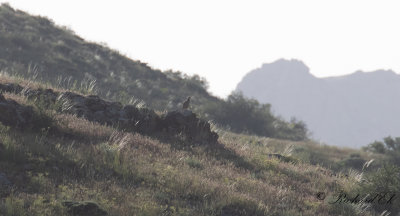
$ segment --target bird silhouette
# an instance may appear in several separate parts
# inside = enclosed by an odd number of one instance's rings
[[[190,104],[190,99],[192,98],[189,96],[185,102],[183,104],[182,108],[184,109],[188,109]]]

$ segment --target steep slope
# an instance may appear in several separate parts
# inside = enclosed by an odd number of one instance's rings
[[[145,101],[148,106],[160,110],[176,108],[180,102],[189,95],[197,99],[192,101],[196,104],[201,104],[207,101],[217,101],[218,99],[210,95],[206,90],[204,81],[197,76],[185,78],[182,74],[170,72],[166,73],[151,68],[144,63],[132,60],[107,47],[86,41],[78,36],[68,29],[59,27],[46,18],[33,16],[19,10],[15,10],[4,3],[0,8],[0,42],[1,46],[0,55],[0,69],[12,74],[17,74],[25,77],[29,76],[52,83],[57,83],[61,86],[86,84],[92,80],[96,80],[98,94],[107,98],[127,102],[133,97]]]
[[[288,119],[292,117],[305,121],[315,138],[332,145],[359,147],[389,135],[399,136],[400,126],[395,123],[400,121],[400,117],[397,115],[400,105],[395,99],[400,97],[400,76],[391,71],[378,71],[366,73],[359,71],[350,75],[325,78],[317,78],[310,74],[308,68],[301,62],[294,60],[279,60],[270,64],[265,64],[260,68],[248,73],[238,85],[237,90],[243,92],[245,96],[253,97],[264,103],[271,103],[276,113]]]
[[[161,112],[178,109],[182,106],[181,102],[189,96],[192,96],[191,109],[207,120],[213,121],[217,124],[234,129],[238,132],[247,131],[254,134],[297,140],[306,139],[306,129],[300,124],[293,124],[278,119],[271,115],[268,106],[253,103],[248,110],[243,111],[240,102],[250,102],[242,97],[237,100],[225,100],[212,96],[207,90],[207,81],[197,75],[190,76],[177,72],[156,70],[139,61],[132,60],[105,46],[88,42],[76,35],[72,31],[65,28],[56,26],[53,22],[43,17],[33,16],[21,11],[15,10],[4,3],[0,8],[0,72],[47,83],[54,88],[71,88],[85,94],[96,94],[106,99],[116,101],[124,104],[143,105]],[[230,121],[239,111],[246,122]],[[280,125],[274,129],[272,125]],[[255,126],[255,124],[262,125],[262,127]],[[233,112],[225,112],[229,109]]]
[[[350,204],[336,205],[329,204],[329,199],[323,200],[325,194],[332,200],[340,190],[350,191],[356,183],[357,173],[347,177],[326,167],[331,167],[355,152],[363,154],[363,158],[368,159],[363,152],[318,145],[311,142],[294,142],[237,134],[219,130],[221,137],[216,144],[194,145],[184,140],[161,141],[152,134],[145,136],[113,126],[102,125],[85,115],[80,118],[54,106],[47,106],[55,92],[66,95],[65,89],[43,90],[43,84],[8,77],[0,76],[0,84],[4,87],[19,81],[22,88],[29,90],[18,93],[8,92],[0,93],[0,109],[10,104],[16,107],[25,107],[34,116],[41,117],[41,121],[24,122],[26,127],[21,128],[8,121],[7,113],[0,111],[0,215],[41,215],[106,215],[114,216],[127,215],[173,215],[214,216],[237,215],[247,216],[268,215],[356,215],[356,208]],[[29,97],[29,92],[36,92],[47,95],[40,100]],[[90,106],[100,106],[92,101]],[[374,215],[364,211],[362,215]],[[75,96],[85,98],[84,94]],[[107,105],[114,106],[112,102]]]

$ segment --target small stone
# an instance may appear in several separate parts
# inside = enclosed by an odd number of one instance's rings
[[[9,194],[10,194],[13,184],[10,182],[4,173],[0,173],[0,198],[1,198],[8,195]]]
[[[25,164],[23,167],[23,168],[25,171],[29,171],[33,169],[32,165],[30,164]]]
[[[108,215],[108,213],[102,209],[101,209],[97,203],[90,201],[84,201],[80,202],[74,201],[65,201],[64,200],[63,205],[67,207],[68,211],[68,213],[74,216],[104,216]]]
[[[33,114],[33,110],[32,107],[21,105],[16,102],[12,100],[5,100],[0,93],[0,120],[4,125],[11,126],[23,127],[28,125],[32,119]]]
[[[8,179],[4,173],[0,173],[0,186],[11,186],[12,184]]]

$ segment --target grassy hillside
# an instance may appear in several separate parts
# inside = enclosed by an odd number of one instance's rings
[[[178,76],[152,69],[143,63],[129,59],[119,53],[104,46],[88,42],[77,36],[69,29],[57,27],[53,22],[46,18],[32,16],[3,4],[0,9],[0,40],[3,48],[0,54],[0,67],[10,73],[19,73],[25,76],[36,76],[40,80],[48,81],[62,85],[81,85],[80,81],[85,80],[89,82],[95,79],[99,87],[98,93],[111,99],[117,99],[125,101],[129,101],[133,95],[145,101],[150,106],[161,110],[171,108],[187,96],[185,92],[193,95],[199,104],[205,100],[218,100],[209,95],[204,88],[194,81],[190,83],[190,79],[184,80]],[[169,93],[171,90],[174,94]]]
[[[12,100],[21,105],[33,107],[36,115],[43,119],[24,129],[0,125],[0,172],[13,184],[9,188],[3,187],[1,196],[0,215],[68,215],[68,208],[62,204],[68,201],[90,201],[97,204],[110,215],[357,215],[375,215],[350,204],[329,204],[340,190],[351,192],[358,184],[360,173],[354,170],[348,171],[347,166],[340,165],[353,154],[358,152],[363,159],[368,160],[372,156],[360,151],[323,146],[310,142],[294,142],[262,137],[231,133],[222,129],[216,129],[220,136],[218,145],[195,145],[177,140],[172,142],[162,141],[156,137],[125,132],[115,127],[103,125],[67,114],[61,114],[50,108],[46,108],[40,101],[31,100],[22,94],[2,93],[5,99]],[[0,84],[17,83],[27,88],[48,88],[45,85],[2,75],[0,79]],[[324,193],[329,196],[324,200],[318,199],[318,193]],[[277,152],[282,158],[270,156]],[[54,91],[66,91],[61,88]]]
[[[0,215],[10,216],[53,215],[187,215],[195,216],[312,215],[386,215],[381,213],[387,209],[396,215],[400,211],[400,198],[389,205],[374,203],[353,203],[345,199],[340,203],[333,203],[342,192],[352,196],[386,192],[396,192],[400,190],[400,169],[387,163],[389,157],[381,152],[331,147],[315,143],[306,139],[306,126],[295,120],[286,123],[270,113],[270,105],[262,104],[238,94],[232,94],[225,100],[214,97],[206,91],[206,82],[197,76],[191,77],[178,73],[155,70],[140,62],[131,60],[106,47],[84,41],[67,29],[58,27],[46,18],[32,16],[3,4],[0,8],[0,83],[2,91],[0,95]],[[195,143],[192,139],[187,139],[184,122],[174,122],[183,126],[174,128],[177,133],[171,134],[169,128],[158,127],[159,121],[151,121],[178,107],[188,94],[194,97],[192,111],[201,118],[218,122],[210,128],[219,135],[218,142]],[[126,124],[120,112],[130,110],[144,119]],[[138,127],[148,123],[160,130],[156,133],[145,132]],[[92,119],[79,114],[86,112],[85,106],[94,106],[98,111],[91,113]],[[74,104],[66,103],[60,95],[71,95],[80,103]],[[144,109],[140,99],[144,101],[150,109]],[[116,116],[117,121],[107,121]],[[385,153],[393,148],[383,148]],[[106,113],[104,106],[111,107]],[[77,112],[68,113],[71,108]],[[391,140],[386,139],[390,146]]]
[[[299,122],[286,122],[272,115],[268,105],[262,105],[234,94],[227,101],[213,96],[207,92],[207,81],[197,75],[189,76],[179,72],[156,70],[139,61],[132,60],[105,46],[85,41],[67,28],[57,26],[47,18],[32,16],[24,12],[14,9],[4,3],[0,8],[0,42],[2,49],[0,49],[0,70],[12,75],[49,83],[55,88],[72,88],[85,93],[95,94],[107,99],[125,104],[136,104],[144,102],[147,107],[161,111],[179,108],[181,104],[188,96],[192,96],[192,109],[206,119],[238,132],[244,132],[278,138],[297,140],[306,139],[307,133],[306,126]],[[239,112],[244,119],[231,120],[236,117]]]

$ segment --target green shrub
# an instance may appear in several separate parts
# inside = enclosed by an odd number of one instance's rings
[[[258,135],[292,140],[305,140],[307,137],[307,129],[304,123],[293,118],[289,123],[272,115],[271,110],[271,104],[260,104],[257,100],[246,98],[241,92],[235,92],[228,96],[227,100],[220,103],[210,103],[205,105],[205,112],[217,123],[229,127],[232,131],[241,133],[245,132]]]
[[[14,216],[18,215],[19,216],[23,216],[28,215],[24,208],[24,200],[13,196],[13,195],[8,196],[10,197],[5,198],[5,201],[0,208],[0,211],[1,215],[8,216]]]
[[[389,136],[384,138],[383,142],[377,141],[374,142],[363,148],[366,151],[372,152],[376,153],[385,154],[390,162],[400,166],[400,137],[393,138]]]
[[[380,204],[376,201],[372,202],[372,207],[376,212],[380,213],[386,210],[391,212],[391,215],[396,215],[400,213],[400,201],[399,197],[400,187],[400,167],[396,166],[392,164],[385,164],[376,171],[368,173],[365,178],[365,180],[360,185],[358,192],[361,195],[365,195],[370,194],[372,197],[377,195],[375,194],[385,195],[385,197]],[[386,200],[387,202],[393,194],[395,196],[392,203],[386,204]]]
[[[189,166],[193,168],[202,169],[203,169],[203,166],[200,161],[194,158],[188,158],[186,161]]]
[[[339,166],[343,168],[353,168],[358,170],[362,170],[364,163],[365,165],[366,160],[363,159],[359,154],[355,154],[353,153],[347,158],[339,162]]]

